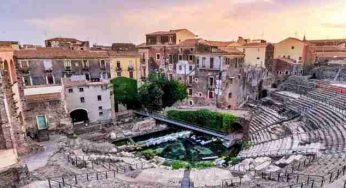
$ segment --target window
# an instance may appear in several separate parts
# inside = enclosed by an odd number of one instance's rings
[[[169,80],[173,80],[173,74],[170,73],[169,76]]]
[[[291,46],[292,51],[295,47],[293,46]]]
[[[191,96],[192,96],[192,88],[188,88],[188,95]]]
[[[68,91],[69,93],[73,93],[73,89],[71,88],[69,88]]]
[[[156,56],[156,60],[160,60],[160,53],[157,53]]]
[[[129,60],[128,68],[130,69],[135,67],[134,66],[134,65],[132,60]]]
[[[133,71],[129,71],[129,76],[130,78],[134,78],[134,76]]]
[[[182,66],[180,64],[178,67],[179,70],[182,70]]]
[[[99,116],[103,116],[103,112],[99,112]]]
[[[98,101],[101,101],[102,99],[101,95],[98,95],[97,97]]]
[[[84,97],[80,97],[80,101],[81,103],[85,103],[85,98]]]
[[[31,86],[32,84],[31,77],[29,76],[23,76],[22,80],[23,78],[23,82],[24,86]]]
[[[201,92],[198,92],[198,96],[201,97],[203,96]]]
[[[99,106],[98,109],[101,110],[103,109],[102,106]]]
[[[198,82],[198,78],[196,78],[194,79],[197,84]]]
[[[191,64],[189,67],[189,71],[192,71],[193,70],[193,66]]]
[[[286,71],[285,74],[288,75],[288,73],[290,72]]]
[[[210,59],[210,68],[213,69],[214,67],[214,58],[212,56]]]
[[[121,69],[121,66],[120,61],[117,61],[116,66],[117,69]]]
[[[87,81],[88,80],[89,82],[90,78],[90,74],[89,73],[85,73],[85,77]]]
[[[288,55],[287,58],[290,59],[290,55]]]
[[[46,77],[47,84],[54,84],[55,83],[54,78],[55,77],[51,74],[47,74]]]
[[[106,67],[106,65],[105,60],[100,60],[100,67],[101,69],[105,69]]]
[[[44,62],[43,63],[45,71],[52,71],[53,67],[52,64],[52,60],[50,59],[46,59],[42,61]]]
[[[302,57],[300,55],[299,60],[302,60]]]
[[[117,71],[117,77],[121,77],[121,72],[119,71]]]
[[[84,92],[84,88],[79,88],[79,92]]]
[[[24,60],[20,61],[20,67],[23,68],[28,68],[29,66],[29,64],[27,60]]]
[[[261,57],[257,57],[257,60],[261,59],[259,58]]]
[[[214,95],[213,91],[209,90],[208,93],[209,98],[213,98],[214,96]]]
[[[100,74],[100,78],[103,79],[108,79],[108,75],[107,72],[101,72]]]
[[[206,58],[204,57],[202,57],[202,68],[205,68],[205,62]]]
[[[89,66],[89,61],[87,60],[83,60],[83,65],[82,63],[83,67],[84,68],[88,68]]]
[[[183,59],[183,56],[182,55],[178,55],[178,59],[181,60]]]
[[[190,83],[188,84],[192,84],[193,80],[193,76],[189,76],[188,82]]]
[[[213,77],[209,77],[209,86],[213,86],[214,84],[214,78]]]
[[[232,93],[231,91],[228,95],[228,98],[232,98]]]
[[[173,57],[170,53],[169,58],[169,64],[172,64],[173,62]]]
[[[233,84],[233,78],[230,78],[230,84]]]
[[[64,66],[65,70],[71,70],[71,60],[65,60],[64,62]]]
[[[193,55],[189,55],[189,60],[192,61],[193,59]]]
[[[189,100],[189,105],[192,106],[193,106],[193,100]]]

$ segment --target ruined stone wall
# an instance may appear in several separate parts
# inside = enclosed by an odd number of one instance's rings
[[[29,172],[27,166],[21,163],[17,163],[19,164],[13,165],[4,169],[1,169],[0,174],[0,188],[18,187],[27,184],[29,181]]]
[[[39,115],[45,115],[47,120],[49,130],[63,131],[67,131],[72,128],[72,126],[70,122],[68,114],[66,113],[64,108],[63,101],[59,100],[54,100],[56,101],[46,101],[38,102],[26,103],[24,118],[24,119],[26,123],[26,127],[27,129],[35,132],[37,129],[37,121],[36,117]]]

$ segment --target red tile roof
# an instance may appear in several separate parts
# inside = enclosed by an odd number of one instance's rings
[[[80,50],[76,50],[57,48],[35,48],[31,49],[25,49],[17,50],[13,53],[16,58],[23,59],[43,59],[47,58],[56,59],[63,59],[67,58],[71,59],[88,58],[92,59],[93,58],[105,58],[109,57],[108,52],[104,51],[98,51]]]
[[[231,44],[235,42],[231,41],[212,41],[206,40],[207,43],[211,46],[222,47],[226,47]]]
[[[76,42],[81,41],[74,38],[70,38],[60,37],[56,37],[54,38],[48,39],[45,41],[53,41],[68,42]]]
[[[170,34],[174,34],[180,31],[186,30],[188,29],[174,29],[176,30],[162,31],[158,31],[147,34],[145,35],[163,35]]]

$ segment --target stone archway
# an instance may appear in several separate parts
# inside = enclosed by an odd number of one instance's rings
[[[88,114],[88,112],[86,110],[82,109],[76,109],[70,112],[70,116],[72,120],[72,122],[73,124],[78,123],[85,123],[89,121]]]

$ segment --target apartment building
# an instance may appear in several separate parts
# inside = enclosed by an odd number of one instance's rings
[[[19,102],[23,121],[27,131],[40,138],[45,136],[42,134],[47,130],[65,130],[71,128],[74,122],[73,113],[70,108],[66,107],[66,102],[64,99],[64,87],[62,81],[63,78],[70,78],[74,76],[83,76],[86,82],[91,83],[106,82],[110,77],[110,61],[108,53],[103,51],[75,50],[64,48],[35,48],[33,49],[21,49],[14,52],[16,64],[16,72],[18,76],[19,94],[19,98],[24,99]],[[88,118],[88,121],[96,121],[96,118]],[[94,106],[94,111],[99,111],[98,107]],[[87,87],[94,87],[92,85]]]
[[[75,50],[85,50],[89,49],[89,41],[81,41],[77,39],[73,38],[55,37],[57,38],[53,38],[45,40],[45,45],[46,47],[63,48],[67,48]]]
[[[295,38],[291,37],[289,37],[279,42],[274,45],[274,54],[273,58],[278,59],[286,59],[293,62],[294,63],[299,63],[305,65],[311,65],[315,60],[314,54],[312,50],[314,48],[311,48],[312,46],[309,42]]]
[[[315,55],[315,59],[316,63],[332,62],[333,61],[335,62],[342,61],[346,60],[346,39],[321,39],[319,40],[307,40],[311,45],[312,50]]]
[[[197,48],[196,55],[196,72],[192,80],[192,84],[189,85],[188,90],[189,99],[187,100],[189,106],[215,106],[226,109],[236,109],[240,103],[243,102],[242,82],[243,83],[242,69],[244,62],[244,54],[235,48],[229,47],[219,48],[215,46],[209,46],[209,48]]]
[[[190,31],[186,29],[177,29],[179,30],[159,31],[147,34],[146,35],[146,43],[142,44],[138,46],[139,52],[141,56],[141,61],[149,66],[149,72],[153,72],[161,70],[165,71],[167,74],[174,73],[174,70],[168,68],[173,68],[167,65],[171,64],[175,65],[178,59],[178,53],[179,53],[177,45],[186,40],[196,38],[196,35]]]

